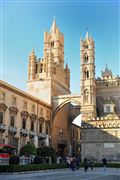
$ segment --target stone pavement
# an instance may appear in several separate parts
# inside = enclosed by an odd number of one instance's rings
[[[94,168],[92,172],[89,168],[87,172],[84,172],[83,168],[79,169],[81,170],[71,171],[70,169],[58,170],[43,171],[35,172],[16,173],[12,174],[1,174],[0,176],[0,180],[120,180],[120,167],[119,169],[113,168],[107,168],[105,172],[104,172],[103,168]]]

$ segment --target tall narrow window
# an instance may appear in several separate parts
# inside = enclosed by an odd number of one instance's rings
[[[10,124],[10,126],[14,126],[15,122],[15,116],[11,115]]]
[[[40,108],[40,115],[43,116],[43,108]]]
[[[25,100],[23,103],[23,109],[27,110],[27,102]]]
[[[51,44],[51,47],[54,47],[54,42],[52,40]]]
[[[38,65],[36,63],[35,73],[37,73]]]
[[[34,114],[35,112],[35,105],[33,103],[31,106],[31,110]]]
[[[22,123],[22,128],[25,129],[26,129],[26,120],[27,119],[23,118]]]
[[[40,73],[44,72],[43,71],[43,64],[40,64]]]
[[[0,124],[4,123],[3,122],[3,112],[0,112]]]
[[[88,80],[89,77],[89,71],[87,69],[86,76]]]
[[[0,99],[1,101],[5,101],[5,95],[7,95],[3,92],[0,92]]]
[[[46,114],[46,118],[49,119],[49,111],[47,109]]]
[[[46,134],[50,133],[49,132],[48,125],[46,128]]]
[[[42,133],[42,123],[40,123],[39,126],[39,132]]]
[[[12,96],[11,99],[11,105],[16,106],[16,97]]]
[[[31,131],[34,131],[34,121],[31,121]]]

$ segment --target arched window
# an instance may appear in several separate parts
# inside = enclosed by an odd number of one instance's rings
[[[51,42],[51,47],[54,47],[54,41]]]
[[[84,74],[84,78],[88,79],[89,77],[89,70],[88,72],[87,67],[85,67]]]
[[[11,115],[10,120],[10,126],[14,126],[15,124],[15,116],[13,115]]]
[[[26,129],[26,118],[23,118],[22,123],[22,128],[25,129]]]
[[[40,73],[44,72],[43,71],[43,64],[40,64]]]
[[[56,74],[56,68],[54,66],[53,72],[54,70],[54,74]]]
[[[87,80],[89,77],[89,71],[87,69],[86,76]]]
[[[31,131],[34,131],[34,121],[31,121]]]
[[[84,63],[88,63],[89,58],[87,54],[85,54],[84,59]]]
[[[42,133],[42,123],[40,121],[39,126],[39,132]]]
[[[3,122],[3,112],[0,112],[0,124],[4,123]]]

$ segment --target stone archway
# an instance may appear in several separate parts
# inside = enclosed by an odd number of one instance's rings
[[[60,105],[56,107],[56,110],[55,108],[52,114],[52,119],[54,122],[54,119],[58,111],[62,108],[67,104],[72,103],[74,103],[78,105],[78,107],[82,107],[81,106],[80,102],[73,99],[68,99],[64,101],[60,104]],[[77,107],[76,106],[76,108],[77,108]],[[76,114],[76,116],[77,116],[77,115]]]
[[[52,144],[55,149],[61,153],[63,153],[67,155],[70,154],[70,150],[72,145],[72,126],[75,126],[71,124],[73,123],[72,122],[80,113],[81,103],[75,98],[68,98],[68,95],[66,99],[64,95],[64,98],[62,99],[57,99],[57,97],[53,108],[52,121],[52,134],[51,132],[52,138]],[[76,131],[77,126],[76,128],[74,128]],[[62,98],[61,96],[60,98]],[[76,135],[76,132],[75,133]]]

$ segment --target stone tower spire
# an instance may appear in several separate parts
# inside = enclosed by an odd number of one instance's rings
[[[83,119],[87,119],[88,116],[95,118],[96,116],[96,93],[95,88],[96,90],[95,71],[95,56],[94,45],[94,41],[91,36],[90,37],[87,31],[85,40],[82,40],[81,38],[80,44],[80,48],[81,66],[81,100],[82,98],[81,107],[81,111],[83,118]]]
[[[64,68],[64,37],[62,33],[60,31],[56,23],[56,21],[54,18],[52,25],[50,29],[50,32],[44,32],[44,57],[42,58],[36,58],[34,50],[33,49],[29,57],[28,74],[28,80],[27,84],[28,92],[33,95],[51,104],[53,95],[54,96],[61,95],[70,93],[70,71],[68,67]]]
[[[28,72],[28,80],[32,80],[35,79],[36,67],[36,56],[33,48],[32,51],[30,55],[29,56]]]
[[[56,21],[54,18],[52,25],[50,29],[50,32],[44,32],[44,58],[46,58],[48,50],[49,52],[50,50],[53,54],[53,61],[57,64],[62,68],[64,68],[64,37],[62,33],[60,31],[56,23]]]
[[[50,33],[56,33],[56,31],[57,27],[55,18],[54,18],[50,31]]]
[[[68,66],[68,64],[67,62],[65,67],[66,77],[66,83],[68,87],[69,90],[70,88],[70,70]]]

